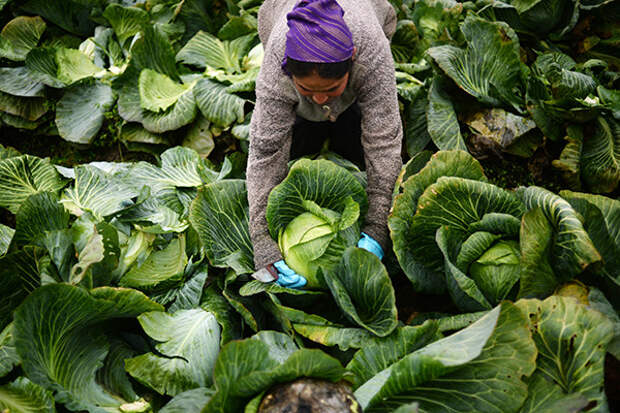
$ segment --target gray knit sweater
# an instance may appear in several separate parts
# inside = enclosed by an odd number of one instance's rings
[[[250,233],[254,248],[254,261],[256,270],[283,258],[277,244],[269,234],[265,215],[268,197],[272,189],[286,177],[289,158],[293,126],[296,114],[311,121],[333,120],[357,100],[361,110],[362,141],[368,181],[367,190],[369,205],[363,230],[375,239],[385,248],[388,240],[387,218],[391,204],[393,187],[401,166],[402,128],[397,97],[393,62],[389,42],[396,25],[395,11],[387,0],[337,0],[345,12],[344,18],[353,35],[353,42],[357,50],[348,85],[342,96],[327,107],[315,104],[298,93],[291,80],[282,70],[281,65],[284,55],[287,28],[286,15],[299,0],[265,0],[260,9],[258,19],[259,35],[265,49],[265,55],[256,84],[256,103],[251,122],[247,182],[250,218]]]

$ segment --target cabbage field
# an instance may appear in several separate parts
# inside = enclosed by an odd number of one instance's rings
[[[0,0],[0,412],[202,412],[206,413],[327,412],[478,412],[513,413],[619,412],[620,295],[620,3],[612,0],[391,0],[399,18],[392,45],[404,132],[403,168],[396,184],[388,224],[392,243],[383,260],[356,246],[367,208],[366,175],[352,163],[326,151],[291,163],[287,177],[271,192],[267,212],[270,235],[312,272],[311,288],[296,290],[254,280],[253,248],[249,236],[245,169],[256,79],[264,53],[257,34],[257,12],[262,0]],[[294,385],[304,385],[310,401],[290,395]],[[327,411],[321,391],[342,401]]]

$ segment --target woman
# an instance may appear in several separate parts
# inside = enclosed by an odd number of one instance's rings
[[[268,196],[271,190],[286,177],[288,159],[318,152],[327,137],[331,149],[361,166],[365,165],[368,181],[367,188],[369,207],[359,245],[381,257],[388,242],[387,216],[391,205],[393,187],[401,166],[402,127],[399,113],[393,62],[389,41],[395,29],[396,13],[386,0],[266,0],[259,10],[258,21],[259,35],[265,49],[265,55],[256,84],[256,104],[251,122],[247,181],[250,210],[250,232],[254,248],[255,266],[278,276],[278,284],[294,288],[306,285],[303,275],[295,274],[284,262],[277,244],[269,235],[265,214]]]

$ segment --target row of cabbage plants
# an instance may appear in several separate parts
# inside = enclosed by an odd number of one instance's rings
[[[42,134],[58,135],[62,139],[84,145],[101,138],[122,141],[131,149],[146,148],[157,153],[172,145],[184,145],[208,157],[219,140],[225,141],[223,151],[247,151],[248,125],[253,105],[255,80],[263,55],[256,31],[259,0],[217,2],[193,0],[69,0],[60,2],[3,0],[0,4],[0,129],[22,130],[27,140]],[[518,1],[392,0],[399,20],[392,44],[409,158],[424,150],[466,150],[478,157],[503,155],[516,163],[535,163],[536,155],[544,157],[571,190],[613,194],[620,180],[620,161],[617,148],[620,135],[619,52],[620,6],[611,0],[544,0]]]
[[[618,358],[620,320],[617,315],[620,245],[620,201],[600,195],[568,191],[557,194],[536,186],[508,190],[489,183],[479,162],[465,151],[422,152],[406,164],[398,180],[389,225],[393,247],[383,260],[355,246],[366,209],[365,174],[343,159],[302,159],[291,165],[287,178],[270,194],[267,216],[272,236],[309,259],[315,269],[316,287],[297,291],[253,280],[253,251],[249,236],[246,182],[228,160],[216,171],[192,149],[175,146],[162,154],[160,164],[99,162],[67,168],[4,147],[0,151],[0,206],[15,216],[14,226],[0,224],[0,408],[23,412],[85,411],[94,412],[268,412],[272,392],[281,385],[309,378],[345,387],[350,412],[507,412],[610,411],[605,392],[605,358]],[[449,304],[444,314],[431,313],[416,301],[425,296]],[[398,279],[408,279],[417,294],[406,297],[393,287]],[[409,319],[401,312],[405,306],[414,306],[419,314]]]

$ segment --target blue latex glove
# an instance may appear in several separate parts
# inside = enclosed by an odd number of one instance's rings
[[[361,234],[362,236],[358,242],[357,247],[362,248],[376,255],[380,260],[383,258],[384,254],[383,250],[379,243],[366,233],[362,232]]]
[[[300,288],[306,285],[307,281],[304,277],[298,274],[287,265],[284,260],[280,260],[273,264],[278,272],[278,278],[275,283],[283,287],[296,289]]]

